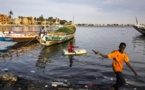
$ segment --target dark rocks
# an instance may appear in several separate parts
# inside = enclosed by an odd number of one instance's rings
[[[17,80],[17,75],[9,73],[2,73],[4,74],[0,74],[0,81],[5,81],[3,82],[7,81],[12,82],[16,82]]]
[[[4,87],[9,87],[13,85],[14,85],[15,81],[16,83],[18,79],[17,76],[17,75],[9,73],[2,73],[4,74],[0,74],[0,85]]]

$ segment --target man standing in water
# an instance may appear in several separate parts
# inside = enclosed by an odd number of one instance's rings
[[[122,86],[125,85],[126,82],[122,74],[123,64],[124,61],[128,67],[132,70],[136,77],[137,76],[138,76],[134,69],[133,69],[129,63],[129,59],[126,53],[124,52],[126,45],[125,43],[120,43],[119,48],[119,50],[115,50],[107,55],[105,55],[99,52],[95,52],[95,54],[102,56],[104,58],[114,59],[113,60],[112,67],[114,72],[116,76],[116,83],[117,84],[113,85],[113,89],[118,90],[120,89],[118,88]]]

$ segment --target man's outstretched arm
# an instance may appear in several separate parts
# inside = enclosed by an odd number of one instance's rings
[[[102,56],[104,58],[108,58],[108,56],[103,54],[99,52],[95,52],[95,54]]]
[[[138,77],[138,75],[134,69],[132,67],[129,62],[126,62],[126,65],[132,70],[136,77],[137,75]]]

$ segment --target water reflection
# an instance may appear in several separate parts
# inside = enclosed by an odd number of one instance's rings
[[[39,48],[40,44],[39,45],[38,41],[34,41],[30,42],[29,43],[27,42],[19,42],[13,45],[5,47],[5,48],[0,50],[0,57],[14,56],[18,56],[23,54],[27,51]]]
[[[47,60],[47,58],[43,57],[42,59],[42,57],[38,59],[36,65],[36,67],[43,69],[45,68]]]
[[[47,62],[48,63],[53,63],[52,59],[51,61],[50,58],[63,56],[63,52],[62,54],[63,49],[67,49],[70,42],[73,42],[74,44],[75,40],[73,37],[73,39],[67,42],[66,42],[59,44],[47,47],[44,47],[41,51],[39,57],[38,55],[38,59],[36,63],[36,67],[38,67],[42,69],[44,69]],[[72,58],[74,57],[70,57],[71,67],[72,65],[72,61],[73,59]]]
[[[69,55],[69,57],[68,55],[70,64],[69,66],[72,67],[73,63],[74,57],[73,55]]]
[[[22,29],[22,27],[11,27],[11,31],[21,31]]]
[[[0,27],[0,31],[10,31],[11,29],[11,27]]]
[[[141,35],[138,36],[134,37],[133,38],[133,43],[134,47],[139,46],[144,46],[145,44],[145,36]]]
[[[39,31],[40,29],[40,27],[33,26],[29,27],[27,26],[23,26],[21,27],[0,27],[0,31]]]
[[[133,38],[133,46],[135,51],[141,54],[145,54],[145,36],[141,35],[134,37]]]
[[[145,36],[143,35],[138,35],[140,36],[133,37],[133,41],[135,42],[142,41],[144,42],[145,40]]]

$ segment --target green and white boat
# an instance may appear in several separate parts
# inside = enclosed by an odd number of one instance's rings
[[[76,29],[74,25],[68,25],[66,26],[61,27],[57,30],[54,30],[46,32],[47,33],[39,34],[41,35],[37,37],[37,40],[43,45],[48,46],[61,43],[67,41],[71,39],[75,36],[75,33]]]

